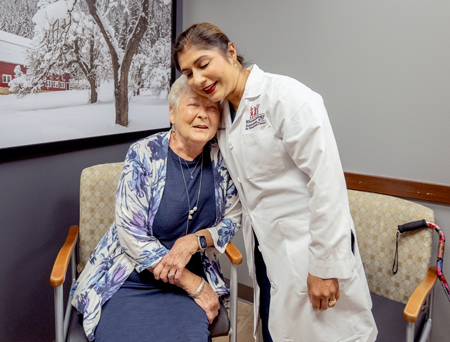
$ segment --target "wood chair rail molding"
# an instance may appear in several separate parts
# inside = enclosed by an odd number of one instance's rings
[[[348,189],[370,192],[394,196],[412,200],[416,200],[430,202],[439,204],[450,205],[450,186],[406,180],[394,178],[376,176],[360,174],[345,172],[345,177]]]

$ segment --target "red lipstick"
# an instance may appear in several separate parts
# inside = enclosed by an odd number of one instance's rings
[[[205,88],[203,88],[203,91],[207,94],[211,94],[215,89],[217,84],[217,80],[215,83],[210,86],[209,86]]]

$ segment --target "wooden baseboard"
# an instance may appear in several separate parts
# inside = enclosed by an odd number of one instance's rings
[[[249,286],[239,283],[238,284],[238,298],[248,302],[251,303],[253,303],[254,302],[253,297],[253,288]],[[227,278],[225,278],[226,283],[229,285],[229,279]]]
[[[246,301],[250,303],[253,303],[254,301],[253,292],[253,288],[249,286],[239,283],[238,284],[238,298],[239,298]]]

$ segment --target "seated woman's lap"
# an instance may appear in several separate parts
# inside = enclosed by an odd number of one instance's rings
[[[168,342],[179,341],[194,342],[211,341],[208,330],[209,326],[205,312],[190,298],[180,289],[169,284],[165,289],[137,282],[130,281],[131,276],[120,289],[102,307],[101,318],[95,333],[95,342],[117,342],[121,341],[134,342],[149,341]]]

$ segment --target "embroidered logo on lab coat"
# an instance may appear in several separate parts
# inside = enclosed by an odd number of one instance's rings
[[[258,105],[250,107],[250,119],[246,121],[246,130],[249,130],[266,123],[265,117],[265,113],[259,113],[259,105],[260,107],[259,103]]]

